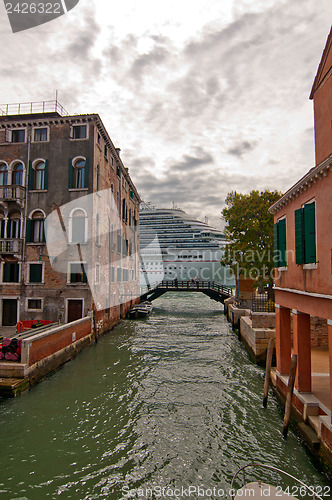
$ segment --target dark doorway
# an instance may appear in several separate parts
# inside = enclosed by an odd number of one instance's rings
[[[81,299],[72,299],[68,300],[68,322],[70,322],[74,321],[83,317],[83,300]]]
[[[17,299],[3,299],[2,324],[4,326],[15,326],[17,323]]]

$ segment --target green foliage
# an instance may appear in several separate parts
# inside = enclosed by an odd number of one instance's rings
[[[222,210],[222,216],[226,223],[225,234],[229,243],[226,250],[225,255],[221,262],[222,265],[230,265],[237,278],[241,276],[249,278],[257,279],[259,284],[264,285],[273,281],[272,271],[274,267],[274,245],[273,216],[268,210],[271,205],[280,198],[281,192],[265,190],[261,192],[254,190],[247,194],[242,194],[235,191],[229,193],[226,198],[225,202],[227,206]]]

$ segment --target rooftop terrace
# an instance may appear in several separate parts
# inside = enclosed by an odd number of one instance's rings
[[[36,102],[13,103],[7,104],[0,104],[0,118],[19,116],[26,115],[35,115],[55,113],[60,116],[69,116],[69,114],[61,104],[57,100],[53,100]]]

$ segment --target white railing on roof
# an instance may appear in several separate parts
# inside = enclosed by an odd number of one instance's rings
[[[68,116],[69,114],[61,104],[56,100],[51,100],[49,101],[30,102],[20,103],[0,104],[0,114],[3,116],[12,115],[16,115],[35,114],[56,112],[63,116]]]

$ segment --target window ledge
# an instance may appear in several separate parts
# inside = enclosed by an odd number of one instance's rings
[[[36,190],[38,189],[33,189],[28,191],[30,192],[28,193],[46,193],[49,191],[45,189]]]
[[[45,285],[45,282],[34,283],[26,282],[25,285],[28,286],[36,286]]]
[[[318,263],[307,263],[309,264],[304,264],[303,267],[304,270],[310,270],[317,269],[318,267]]]
[[[75,283],[67,282],[66,285],[71,286],[77,287],[78,286],[82,286],[86,287],[89,285],[86,283]]]
[[[69,138],[70,141],[78,141],[89,140],[89,137],[86,137],[82,138]]]
[[[45,242],[27,242],[25,243],[29,246],[43,246],[47,243]]]
[[[74,191],[72,192],[83,191],[87,191],[90,189],[88,188],[69,188],[70,193],[71,192]]]
[[[287,266],[284,266],[276,268],[278,271],[287,271],[288,269],[288,267]]]

